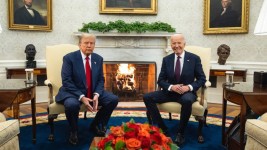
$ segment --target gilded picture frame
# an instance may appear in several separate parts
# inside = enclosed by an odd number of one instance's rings
[[[9,29],[14,30],[20,30],[41,31],[52,31],[52,0],[38,0],[32,1],[32,3],[27,2],[23,3],[25,1],[19,0],[8,0],[9,10],[8,8],[9,16]]]
[[[204,19],[203,34],[235,34],[248,33],[249,25],[249,0],[204,0]],[[229,7],[223,10],[223,5]]]
[[[153,15],[157,14],[157,6],[158,8],[157,0],[99,0],[99,13],[102,14],[149,14]]]

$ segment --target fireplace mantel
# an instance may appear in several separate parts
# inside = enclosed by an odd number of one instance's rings
[[[104,33],[100,32],[92,32],[97,38],[99,40],[105,40],[105,42],[100,43],[102,44],[96,46],[96,48],[125,48],[146,49],[151,49],[158,48],[162,49],[167,53],[171,50],[170,43],[170,38],[174,33],[163,32],[159,32],[139,33],[126,33],[108,32]],[[75,37],[76,36],[81,36],[83,32],[74,32]]]

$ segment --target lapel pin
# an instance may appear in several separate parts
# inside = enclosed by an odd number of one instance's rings
[[[187,60],[188,62],[190,61],[188,60]]]
[[[96,64],[96,62],[93,63]]]

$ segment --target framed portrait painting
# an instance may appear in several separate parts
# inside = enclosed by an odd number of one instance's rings
[[[102,14],[153,14],[157,14],[157,0],[99,0],[100,5],[99,6],[99,13]]]
[[[46,31],[52,31],[52,0],[8,0],[9,10],[9,29],[20,30],[28,30],[35,31],[33,30]]]
[[[203,34],[227,34],[244,33],[248,33],[249,13],[249,0],[204,0],[204,21]]]

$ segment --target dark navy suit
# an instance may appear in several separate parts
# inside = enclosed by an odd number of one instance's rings
[[[66,116],[71,126],[71,130],[74,132],[78,130],[77,124],[79,111],[81,102],[80,103],[79,99],[81,95],[87,95],[86,81],[84,65],[82,56],[80,50],[67,54],[63,58],[63,62],[61,74],[62,78],[62,88],[61,86],[58,93],[56,96],[56,101],[59,103],[64,103]],[[97,113],[93,122],[96,125],[100,124],[106,126],[109,119],[113,110],[114,110],[118,103],[118,97],[104,90],[103,64],[103,59],[99,54],[92,53],[91,56],[92,81],[92,93],[99,93],[99,100],[98,98],[99,103],[102,107]]]
[[[182,106],[181,111],[180,123],[178,128],[178,132],[183,134],[184,131],[191,114],[192,108],[192,104],[196,99],[196,92],[199,88],[205,84],[206,78],[202,68],[200,57],[196,55],[185,51],[183,66],[179,82],[175,80],[174,73],[174,67],[175,53],[171,54],[163,58],[161,70],[158,79],[158,85],[164,90],[152,92],[144,95],[144,101],[147,108],[149,114],[151,115],[153,124],[158,126],[164,130],[168,130],[164,123],[161,117],[158,109],[155,103],[161,103],[173,101],[176,102],[181,103]],[[179,94],[168,90],[169,86],[176,84],[182,84],[186,85],[190,84],[193,88],[193,91],[190,91],[183,94]]]

